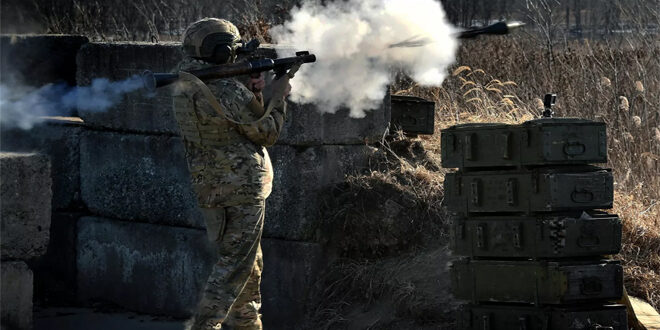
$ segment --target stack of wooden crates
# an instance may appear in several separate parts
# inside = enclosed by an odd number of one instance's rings
[[[607,139],[605,123],[569,118],[541,118],[518,125],[492,124],[466,124],[454,126],[442,131],[442,165],[447,168],[459,168],[456,172],[447,174],[445,181],[445,204],[452,215],[452,250],[457,259],[451,264],[452,290],[457,299],[469,301],[460,308],[457,328],[479,330],[523,330],[542,329],[627,330],[626,307],[614,303],[623,295],[623,272],[620,263],[607,257],[619,252],[621,244],[621,220],[615,215],[601,211],[613,207],[613,179],[611,170],[590,165],[607,162]]]

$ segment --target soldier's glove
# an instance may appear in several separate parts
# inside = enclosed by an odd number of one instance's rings
[[[271,100],[280,99],[284,99],[289,93],[291,89],[289,82],[290,79],[294,77],[295,73],[298,71],[302,64],[303,63],[297,63],[292,65],[286,73],[278,77],[273,80],[266,86],[262,92],[265,101],[267,102]]]
[[[273,80],[266,86],[262,92],[265,101],[267,102],[270,100],[280,99],[284,99],[288,94],[291,88],[289,82],[290,78],[288,75],[284,75],[278,79]]]

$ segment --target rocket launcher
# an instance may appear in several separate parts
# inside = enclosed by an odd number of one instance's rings
[[[306,51],[296,52],[296,56],[276,59],[264,58],[243,62],[219,65],[197,70],[191,70],[189,73],[204,81],[257,73],[273,70],[276,75],[276,79],[284,75],[294,65],[300,63],[312,63],[316,61],[316,56]],[[175,82],[179,79],[179,73],[154,73],[148,70],[142,74],[144,86],[148,91],[155,91],[157,88],[169,85]]]

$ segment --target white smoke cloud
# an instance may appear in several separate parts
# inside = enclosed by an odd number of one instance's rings
[[[48,116],[64,116],[71,115],[76,109],[99,112],[107,110],[120,102],[125,94],[135,91],[143,87],[141,76],[134,76],[121,81],[111,81],[105,78],[94,78],[89,86],[77,86],[73,87],[65,84],[48,84],[39,88],[33,88],[17,85],[0,84],[0,123],[6,127],[18,127],[24,129],[29,129],[41,122]]]
[[[428,86],[439,86],[446,76],[447,67],[453,63],[458,42],[453,35],[455,30],[447,21],[440,3],[436,0],[338,0],[324,5],[310,1],[292,11],[292,18],[283,25],[270,30],[275,43],[282,45],[293,45],[298,50],[308,50],[317,56],[317,63],[303,65],[292,81],[292,100],[299,103],[317,103],[321,111],[334,113],[337,109],[344,106],[350,108],[350,116],[358,118],[365,116],[365,111],[379,107],[386,92],[387,85],[391,82],[393,68],[402,69],[420,84]],[[280,56],[293,56],[291,52]]]

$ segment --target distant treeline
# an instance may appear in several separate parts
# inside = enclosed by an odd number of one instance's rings
[[[62,33],[85,34],[95,39],[116,40],[145,40],[150,41],[176,39],[190,22],[203,17],[214,16],[230,18],[251,35],[267,38],[268,25],[281,23],[287,18],[289,9],[303,0],[224,0],[67,0],[1,0],[0,5],[0,33]],[[567,36],[592,38],[627,33],[659,34],[660,25],[660,0],[440,0],[450,20],[457,26],[466,27],[487,24],[496,20],[511,19],[523,21],[530,27],[529,31],[537,31],[550,40]]]
[[[221,17],[230,19],[241,28],[253,35],[258,36],[264,32],[269,24],[282,22],[287,17],[289,9],[295,5],[296,0],[121,0],[1,0],[0,5],[0,33],[37,33],[84,34],[93,39],[112,40],[155,41],[173,39],[178,40],[183,31],[191,22],[206,17]]]

